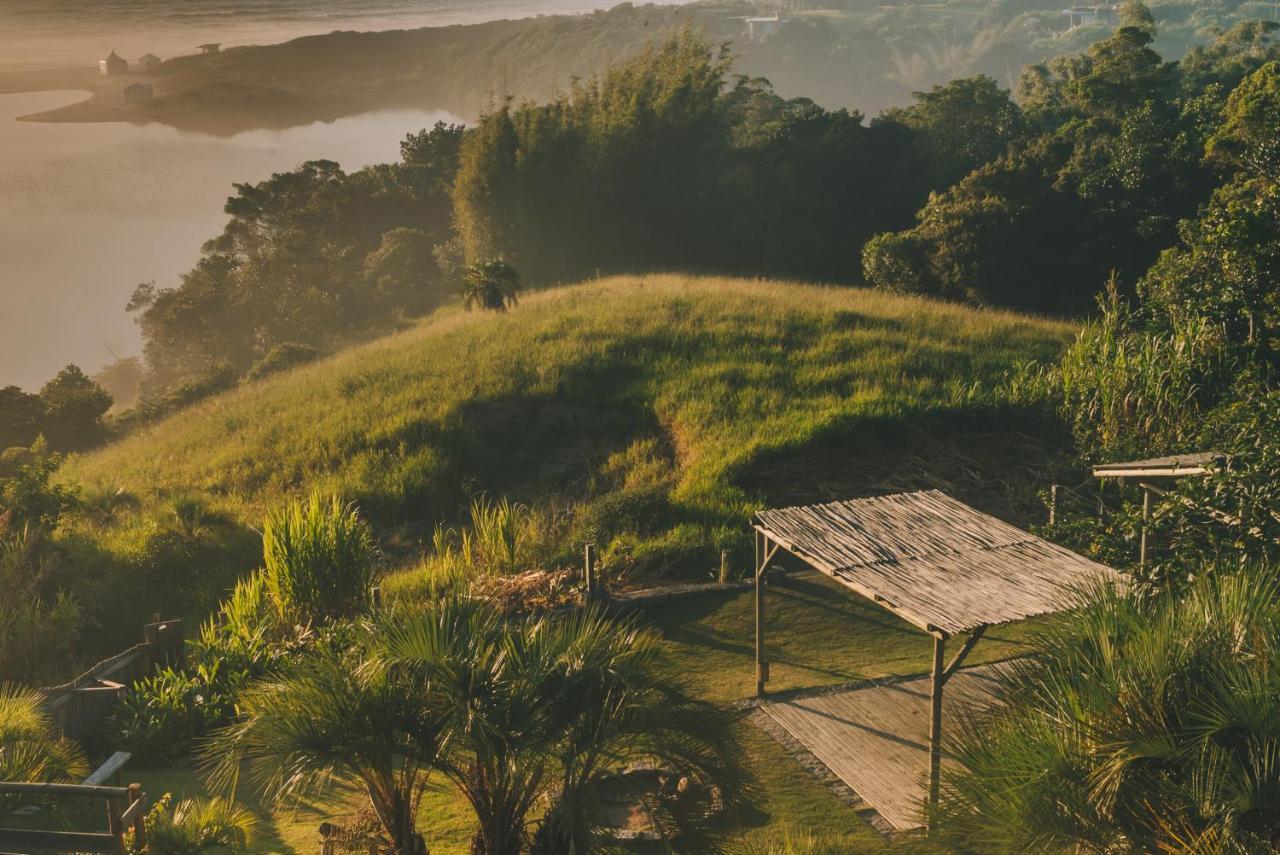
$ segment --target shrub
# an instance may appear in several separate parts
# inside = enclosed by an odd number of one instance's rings
[[[181,757],[190,751],[196,740],[233,717],[235,692],[247,682],[247,675],[223,669],[217,661],[200,665],[190,671],[166,668],[149,677],[136,681],[115,707],[112,726],[113,744],[120,749],[130,751],[140,763],[160,764]]]
[[[81,609],[76,600],[62,592],[51,595],[46,593],[46,566],[36,548],[37,538],[30,524],[14,529],[12,511],[0,511],[0,606],[0,672],[6,679],[26,682],[57,681],[64,678],[74,664],[82,621]]]
[[[290,503],[268,515],[263,532],[265,584],[277,609],[284,619],[306,626],[356,614],[366,603],[375,575],[378,557],[372,531],[353,505],[344,504],[340,499],[314,493],[307,501]]]
[[[199,798],[183,800],[170,810],[172,795],[166,792],[149,810],[146,819],[146,847],[139,847],[131,829],[126,835],[126,850],[133,855],[187,855],[213,849],[242,850],[248,848],[256,831],[257,819],[249,810],[232,801],[219,798],[205,799]]]
[[[256,380],[277,372],[285,370],[317,360],[323,355],[320,351],[307,345],[295,343],[283,343],[274,347],[252,365],[246,375],[247,380]]]
[[[1185,598],[1166,593],[1149,599],[1109,591],[1096,593],[1080,612],[1039,637],[1032,657],[1012,661],[1001,679],[1002,704],[964,723],[953,750],[963,769],[945,780],[940,824],[945,848],[959,852],[1032,851],[1253,853],[1274,851],[1280,842],[1280,731],[1280,586],[1269,569],[1228,572],[1224,566],[1205,573]]]
[[[1164,333],[1136,331],[1133,315],[1112,286],[1101,304],[1102,316],[1087,325],[1063,358],[1058,370],[1063,398],[1063,414],[1071,425],[1079,447],[1089,456],[1100,459],[1161,449],[1166,453],[1193,443],[1207,409],[1233,370],[1233,361],[1219,331],[1204,320],[1189,320]]]

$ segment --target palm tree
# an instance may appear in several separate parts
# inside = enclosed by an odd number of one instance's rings
[[[939,824],[945,842],[957,851],[1029,851],[1237,853],[1275,851],[1280,843],[1280,588],[1271,571],[1206,573],[1185,597],[1163,594],[1147,599],[1100,591],[1064,626],[1045,632],[1034,657],[1013,664],[1001,682],[1005,704],[967,723],[954,748],[963,770],[945,786]]]
[[[654,761],[732,796],[739,782],[732,732],[715,708],[684,699],[656,668],[657,650],[653,638],[629,622],[616,622],[595,611],[509,622],[492,606],[475,600],[449,599],[415,612],[384,616],[354,655],[321,655],[286,676],[250,689],[241,700],[245,720],[219,733],[207,748],[218,784],[233,786],[242,763],[265,791],[278,799],[315,792],[342,781],[364,789],[396,853],[421,855],[426,847],[415,826],[418,801],[429,774],[436,770],[454,784],[475,810],[477,821],[472,850],[483,855],[514,855],[537,843],[545,851],[588,850],[599,824],[599,791],[614,768],[627,762]],[[650,802],[671,833],[695,828],[675,800]],[[550,799],[550,809],[535,838],[529,814],[541,799]]]
[[[0,685],[0,780],[11,782],[59,782],[78,781],[88,774],[88,767],[81,749],[76,743],[59,735],[55,726],[44,710],[44,697],[37,690],[6,683]],[[11,807],[12,796],[0,796],[0,809]]]
[[[426,855],[426,844],[416,827],[419,802],[429,774],[438,765],[443,750],[447,718],[415,675],[379,667],[377,661],[325,652],[305,661],[285,676],[257,684],[244,692],[240,699],[241,720],[214,734],[203,751],[212,784],[234,792],[242,767],[264,793],[280,803],[323,791],[334,785],[363,789],[396,855]]]
[[[462,292],[465,307],[469,312],[474,306],[502,313],[517,303],[521,284],[518,272],[501,258],[495,258],[487,261],[475,263],[467,267],[463,275]]]

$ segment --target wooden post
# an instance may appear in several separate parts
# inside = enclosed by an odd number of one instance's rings
[[[1106,482],[1106,478],[1098,478],[1098,516],[1100,520],[1103,516],[1105,511],[1104,498],[1104,491]]]
[[[767,561],[767,541],[762,542],[765,536],[757,531],[756,538],[756,547],[757,565],[755,569],[755,617],[756,639],[755,649],[756,663],[756,697],[765,697],[765,684],[768,678],[768,668],[765,652],[765,601],[764,596],[765,574],[765,565]]]
[[[1143,502],[1142,521],[1140,537],[1140,550],[1139,563],[1140,567],[1146,567],[1148,556],[1148,528],[1151,510],[1151,492],[1145,485],[1142,487],[1143,497]]]
[[[132,824],[134,835],[134,847],[139,851],[146,851],[145,810],[144,806],[138,803],[144,799],[140,783],[131,783],[128,788],[128,798],[131,806],[137,805],[135,809]]]
[[[928,811],[929,831],[933,830],[934,818],[939,802],[940,787],[943,693],[945,682],[945,656],[946,636],[942,633],[935,633],[931,678],[930,742]]]
[[[329,822],[322,822],[319,827],[319,831],[321,842],[321,855],[335,855],[336,851],[336,837],[337,827]]]
[[[597,596],[596,583],[596,549],[595,545],[590,543],[585,545],[584,556],[584,583],[587,599],[593,599]]]
[[[118,797],[108,797],[106,801],[107,807],[108,831],[116,840],[121,853],[125,853],[124,834],[124,827],[121,817],[123,810]]]
[[[731,566],[730,563],[730,551],[727,549],[722,549],[720,555],[720,559],[719,582],[726,583],[730,581]]]
[[[1048,524],[1053,527],[1056,523],[1059,489],[1059,487],[1056,483],[1051,485],[1050,494],[1050,499],[1048,517]]]

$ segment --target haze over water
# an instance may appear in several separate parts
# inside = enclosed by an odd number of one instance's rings
[[[83,92],[67,91],[0,95],[0,386],[16,384],[32,391],[72,361],[91,373],[117,357],[140,353],[139,331],[124,307],[136,284],[148,280],[169,288],[196,262],[202,242],[218,234],[226,218],[222,210],[234,182],[256,182],[313,158],[337,160],[348,172],[372,163],[396,160],[402,137],[448,115],[418,110],[384,111],[280,131],[254,131],[218,138],[159,125],[30,123],[14,119],[81,100]],[[338,29],[372,30],[449,24],[604,8],[613,0],[0,0],[0,71],[90,64],[110,48],[131,59],[147,51],[168,57],[208,40],[226,44],[267,43]]]
[[[227,46],[274,43],[337,30],[379,30],[435,26],[551,14],[583,12],[614,5],[618,0],[0,0],[0,70],[58,67],[91,64],[111,49],[130,59],[150,51],[163,57],[194,52],[195,45],[217,41]]]
[[[236,181],[258,181],[310,159],[332,158],[351,171],[366,164],[396,160],[402,136],[451,116],[414,110],[385,111],[280,131],[257,130],[223,138],[184,132],[163,125],[30,123],[14,121],[14,117],[62,105],[84,96],[77,91],[0,96],[0,319],[0,386],[14,384],[33,390],[71,361],[92,372],[112,359],[112,354],[133,355],[140,351],[139,331],[124,307],[134,287],[144,280],[171,287],[198,259],[201,243],[219,232],[226,219],[222,208]]]

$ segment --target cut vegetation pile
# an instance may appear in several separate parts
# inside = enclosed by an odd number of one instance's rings
[[[524,504],[523,536],[536,542],[521,553],[548,567],[574,562],[583,542],[596,542],[610,573],[703,577],[727,547],[739,569],[748,563],[747,517],[757,507],[933,485],[1018,524],[1042,514],[1035,498],[1058,442],[1036,416],[1004,405],[992,389],[1021,361],[1054,359],[1073,333],[1072,326],[1008,313],[980,311],[864,291],[745,280],[652,276],[622,277],[532,295],[506,316],[443,310],[413,329],[219,396],[69,465],[65,477],[83,486],[86,510],[61,532],[66,554],[59,571],[102,610],[103,643],[131,640],[142,616],[190,614],[213,603],[231,582],[261,562],[259,527],[266,512],[283,498],[319,488],[356,502],[373,524],[392,564],[409,566],[430,547],[434,527],[464,520],[475,496]]]

